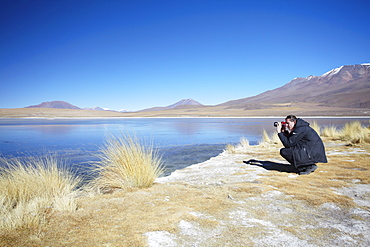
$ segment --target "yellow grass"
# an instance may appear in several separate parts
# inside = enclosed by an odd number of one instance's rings
[[[260,143],[260,144],[263,143],[267,143],[271,142],[271,140],[270,135],[265,131],[267,130],[263,130],[262,135],[262,139]]]
[[[259,145],[263,146],[267,146],[266,147],[272,144],[276,144],[280,143],[280,140],[277,133],[275,132],[269,134],[265,131],[267,130],[263,130],[262,135],[262,137],[259,143]]]
[[[338,138],[339,136],[339,132],[336,126],[333,125],[331,126],[326,127],[322,130],[321,135],[321,136],[331,138],[331,139]]]
[[[98,177],[93,182],[93,187],[98,189],[101,192],[107,192],[117,188],[121,189],[125,189],[134,187],[143,188],[152,186],[155,179],[159,177],[163,172],[164,168],[160,156],[153,149],[153,147],[146,147],[140,143],[138,139],[131,136],[124,135],[120,136],[111,136],[108,140],[98,156],[101,160],[101,162],[97,164]]]
[[[362,126],[360,122],[359,121],[355,121],[345,124],[345,125],[341,133],[341,136],[342,140],[348,140],[352,143],[356,144],[361,143],[370,143],[370,129],[367,127]]]
[[[239,146],[244,148],[249,147],[250,143],[249,145],[249,140],[247,138],[243,137],[240,139],[240,143]]]
[[[227,144],[226,147],[226,151],[231,154],[234,154],[247,149],[250,146],[248,138],[242,137],[237,145],[233,146],[235,145]]]
[[[316,121],[312,121],[314,122],[311,124],[310,123],[310,127],[314,129],[320,136],[321,132],[321,128]]]
[[[76,209],[75,198],[78,192],[76,188],[81,180],[75,176],[66,168],[60,165],[55,157],[50,155],[43,157],[23,159],[18,158],[10,159],[1,158],[2,167],[0,171],[0,219],[0,229],[7,230],[17,228],[23,228],[36,227],[41,223],[45,221],[47,214],[56,211],[71,211]]]
[[[331,139],[336,140],[346,141],[352,144],[366,143],[370,143],[370,131],[369,127],[366,127],[362,125],[359,121],[355,121],[347,123],[346,123],[344,127],[340,130],[339,130],[334,126],[330,126],[323,129],[322,134],[323,137],[327,137]]]
[[[236,152],[236,147],[234,145],[228,144],[226,146],[226,151],[231,154],[235,154]]]
[[[258,145],[259,146],[268,150],[276,148],[276,145],[281,143],[279,138],[276,132],[275,132],[268,134],[265,129],[262,132],[262,137]],[[248,152],[250,147],[249,142],[245,137],[242,137],[237,145],[233,145],[229,144],[226,145],[226,152],[227,152],[231,154],[244,153]]]

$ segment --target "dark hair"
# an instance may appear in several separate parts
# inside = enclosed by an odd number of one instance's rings
[[[296,116],[292,115],[289,115],[285,118],[287,119],[285,120],[290,119],[294,121],[298,120],[297,119]]]

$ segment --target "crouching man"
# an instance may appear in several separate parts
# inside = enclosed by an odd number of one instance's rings
[[[276,128],[279,137],[284,147],[280,151],[281,156],[285,158],[290,164],[294,165],[297,170],[299,175],[305,175],[309,174],[317,169],[316,163],[327,163],[327,160],[323,143],[316,131],[309,126],[309,123],[299,118],[298,119],[293,115],[288,115],[283,123],[277,122]]]

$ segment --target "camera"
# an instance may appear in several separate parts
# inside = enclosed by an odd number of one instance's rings
[[[288,122],[283,122],[285,121],[281,122],[283,128],[287,123]],[[278,126],[278,122],[274,122],[274,127],[277,127]]]

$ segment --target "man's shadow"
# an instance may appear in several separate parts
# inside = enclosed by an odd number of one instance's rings
[[[267,170],[275,170],[281,172],[294,173],[298,173],[297,169],[292,165],[288,164],[280,163],[269,161],[264,161],[252,159],[251,159],[247,161],[243,161],[243,163],[254,165],[261,167]]]

